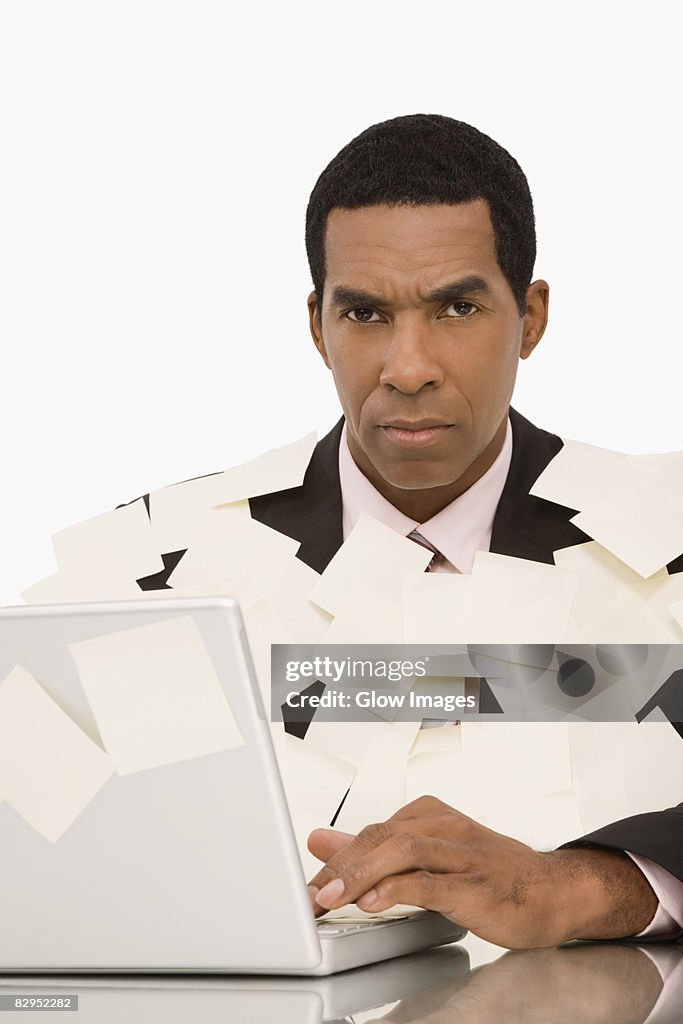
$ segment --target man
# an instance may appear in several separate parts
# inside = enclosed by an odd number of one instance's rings
[[[518,362],[529,357],[543,336],[548,316],[548,283],[531,279],[536,255],[532,200],[524,174],[508,152],[471,126],[436,115],[413,115],[370,127],[340,151],[316,182],[307,210],[306,241],[314,288],[308,299],[311,332],[317,349],[333,376],[345,417],[316,447],[302,487],[251,499],[251,516],[301,542],[298,558],[322,572],[363,511],[434,551],[430,571],[471,572],[475,550],[483,549],[552,564],[554,551],[589,539],[568,520],[575,513],[529,495],[530,487],[563,444],[559,438],[535,427],[510,408]],[[573,938],[675,937],[683,926],[683,805],[611,825],[557,852],[541,853],[491,831],[431,797],[424,797],[354,837],[319,829],[308,839],[311,851],[327,863],[310,884],[316,914],[352,902],[375,912],[400,902],[438,910],[488,940],[511,947],[551,946]],[[162,585],[182,553],[166,555],[167,571],[140,583],[145,588]],[[683,557],[667,568],[683,570]]]

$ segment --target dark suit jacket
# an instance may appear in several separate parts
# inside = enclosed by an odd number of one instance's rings
[[[512,462],[494,519],[490,551],[552,564],[554,551],[591,539],[569,521],[577,512],[530,495],[529,490],[542,471],[564,444],[559,437],[536,427],[514,410],[510,409],[513,443]],[[249,499],[253,518],[301,542],[298,557],[318,572],[322,572],[342,543],[342,505],[338,466],[338,451],[343,419],[315,446],[302,486]],[[598,830],[567,846],[596,845],[634,852],[660,864],[683,881],[683,808],[682,804],[673,808],[632,817]],[[163,587],[184,552],[164,554],[165,571],[139,581],[142,590]],[[670,573],[683,571],[683,554],[667,567]]]

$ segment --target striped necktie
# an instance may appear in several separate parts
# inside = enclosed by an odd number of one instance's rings
[[[432,557],[429,563],[425,569],[425,572],[431,572],[444,557],[441,552],[416,530],[412,530],[406,537],[426,549],[432,552]]]
[[[406,536],[411,540],[433,553],[432,557],[424,572],[430,572],[439,562],[444,560],[443,554],[433,545],[417,531],[412,531]],[[456,726],[460,724],[458,720],[451,721],[435,720],[431,720],[426,718],[421,721],[421,729],[434,728],[438,728],[444,726]]]

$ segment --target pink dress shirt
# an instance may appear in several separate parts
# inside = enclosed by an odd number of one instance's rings
[[[471,573],[476,550],[489,551],[495,513],[508,475],[512,454],[512,429],[508,418],[504,442],[500,453],[487,472],[466,491],[429,520],[421,524],[403,514],[378,492],[357,466],[349,451],[345,423],[342,432],[339,451],[339,469],[342,499],[342,515],[343,539],[346,540],[362,513],[368,514],[404,536],[417,529],[445,557],[433,571]],[[659,900],[659,906],[652,921],[638,937],[661,938],[675,937],[683,927],[683,883],[660,866],[647,859],[626,851],[644,874]]]

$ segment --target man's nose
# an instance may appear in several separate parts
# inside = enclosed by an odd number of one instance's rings
[[[438,386],[443,383],[444,377],[443,369],[438,358],[434,339],[430,338],[430,332],[426,326],[408,318],[402,325],[396,324],[388,341],[379,382],[407,394],[414,394],[427,384]]]

